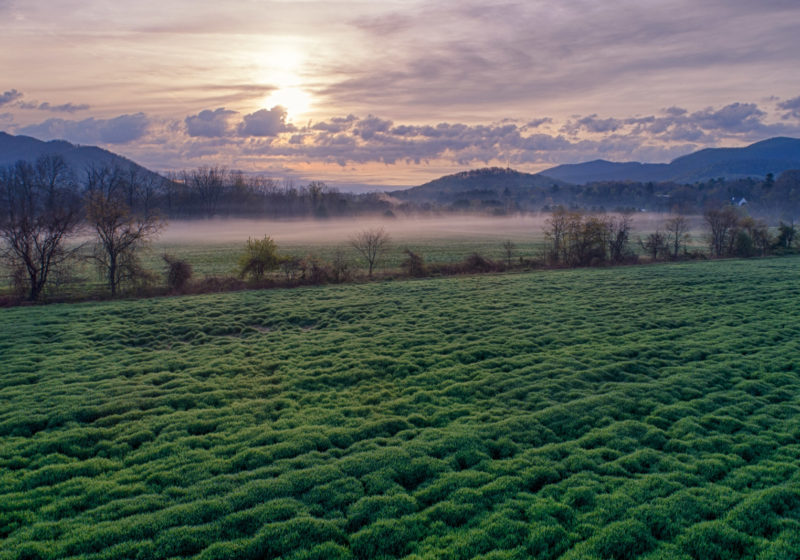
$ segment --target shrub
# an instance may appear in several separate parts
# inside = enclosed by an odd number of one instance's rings
[[[161,256],[166,265],[165,277],[168,289],[173,292],[181,292],[188,283],[192,276],[193,271],[191,264],[166,253]]]
[[[402,267],[409,276],[418,277],[424,276],[427,272],[423,257],[419,254],[414,252],[407,248],[403,250],[407,256],[401,264]]]
[[[269,236],[265,236],[262,240],[248,238],[245,251],[239,258],[239,273],[241,278],[249,277],[256,281],[261,280],[265,273],[278,267],[280,263],[280,259],[277,253],[277,245]]]

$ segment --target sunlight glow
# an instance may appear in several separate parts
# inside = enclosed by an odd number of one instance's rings
[[[264,101],[263,106],[270,107],[277,105],[283,106],[287,111],[289,119],[295,118],[305,114],[310,110],[312,103],[312,97],[308,92],[296,87],[283,87],[271,93]]]

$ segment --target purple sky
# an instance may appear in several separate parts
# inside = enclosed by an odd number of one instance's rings
[[[320,179],[334,184],[411,185],[466,168],[501,165],[534,172],[561,163],[593,159],[665,161],[703,147],[740,146],[775,135],[800,136],[800,3],[795,0],[647,0],[490,2],[452,1],[272,1],[140,0],[133,6],[98,0],[0,0],[0,130],[46,139],[63,138],[76,143],[100,145],[161,171],[215,164],[301,180]]]

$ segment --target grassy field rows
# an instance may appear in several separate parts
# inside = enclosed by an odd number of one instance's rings
[[[0,310],[0,559],[310,558],[503,559],[800,559],[800,257],[459,277]]]

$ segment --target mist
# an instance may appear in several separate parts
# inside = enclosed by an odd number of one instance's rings
[[[307,219],[293,220],[236,219],[180,220],[170,221],[157,239],[160,244],[224,244],[244,241],[249,238],[262,238],[269,235],[278,245],[290,246],[310,244],[319,245],[347,243],[352,236],[365,229],[383,227],[395,242],[406,242],[440,240],[490,239],[521,241],[539,238],[543,235],[550,213],[495,217],[470,215],[452,216],[428,216],[393,218],[372,217],[319,220]],[[667,219],[667,214],[642,213],[634,215],[633,235],[655,230]]]

